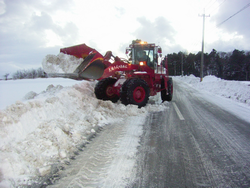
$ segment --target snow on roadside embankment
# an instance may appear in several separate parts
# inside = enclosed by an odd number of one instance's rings
[[[115,104],[109,101],[102,101],[95,98],[94,93],[94,88],[95,82],[82,81],[78,84],[68,87],[49,85],[46,90],[38,94],[32,91],[26,94],[24,101],[18,101],[11,105],[0,111],[0,186],[10,187],[10,185],[29,184],[28,180],[34,177],[48,175],[53,169],[53,165],[61,163],[67,163],[79,146],[87,142],[87,138],[92,134],[96,132],[97,128],[116,122],[119,123],[123,118],[127,118],[133,116],[145,116],[150,111],[158,111],[166,108],[165,104],[150,104],[140,109],[133,105],[125,106],[119,103]],[[158,95],[154,100],[159,100]]]
[[[22,101],[24,97],[28,92],[32,91],[36,93],[40,93],[45,90],[50,84],[57,85],[62,85],[63,87],[67,86],[71,86],[75,84],[81,82],[75,80],[60,78],[55,78],[51,79],[51,78],[46,79],[42,78],[39,78],[35,79],[26,79],[16,80],[0,81],[0,111],[8,106],[13,104],[17,101]]]
[[[208,76],[204,77],[202,82],[200,82],[200,78],[190,75],[191,76],[186,76],[180,77],[182,76],[176,76],[175,79],[179,80],[188,84],[194,88],[200,91],[206,91],[211,93],[217,95],[234,100],[235,101],[246,104],[246,105],[250,106],[250,81],[230,81],[221,79],[214,76]]]

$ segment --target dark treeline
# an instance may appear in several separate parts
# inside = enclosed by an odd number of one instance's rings
[[[250,80],[250,51],[246,52],[247,51],[240,51],[236,49],[232,52],[218,52],[214,49],[209,53],[204,53],[204,57],[203,74],[204,76],[209,75],[214,75],[217,77],[228,80]],[[177,53],[169,54],[167,55],[168,61],[169,75],[181,75],[182,65],[183,61],[183,74],[188,75],[192,74],[198,77],[200,76],[201,56],[201,52],[194,54],[191,53],[187,54],[181,52]]]
[[[37,69],[21,70],[19,70],[13,74],[13,79],[28,79],[41,78],[45,78],[46,76],[43,69],[41,67]]]

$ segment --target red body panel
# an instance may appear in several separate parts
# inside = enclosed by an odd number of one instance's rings
[[[73,46],[60,49],[60,52],[65,54],[72,55],[79,58],[83,58],[83,59],[87,57],[91,51],[92,53],[93,49],[95,52],[95,49],[89,47],[85,44],[81,44]]]

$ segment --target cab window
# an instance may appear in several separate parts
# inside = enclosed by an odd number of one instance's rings
[[[139,64],[140,61],[146,61],[148,66],[152,68],[153,70],[154,66],[153,60],[154,58],[154,53],[153,49],[136,49],[135,52],[135,64]]]

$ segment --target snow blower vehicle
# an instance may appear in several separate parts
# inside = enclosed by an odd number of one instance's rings
[[[89,79],[99,80],[95,87],[95,94],[98,99],[105,100],[109,100],[113,102],[117,102],[119,98],[124,105],[133,104],[142,107],[146,105],[149,99],[149,96],[153,96],[157,94],[157,92],[161,92],[161,97],[162,101],[171,101],[173,94],[173,85],[172,78],[168,77],[167,59],[162,57],[162,51],[161,47],[157,46],[153,43],[149,43],[139,40],[133,40],[132,42],[126,50],[126,54],[130,57],[128,60],[113,56],[111,51],[108,51],[103,57],[98,51],[83,44],[60,49],[60,52],[80,58],[84,59],[83,61],[76,69],[73,73],[49,73],[48,76],[53,77],[61,77],[79,80],[91,80]],[[113,62],[110,61],[112,57]]]

